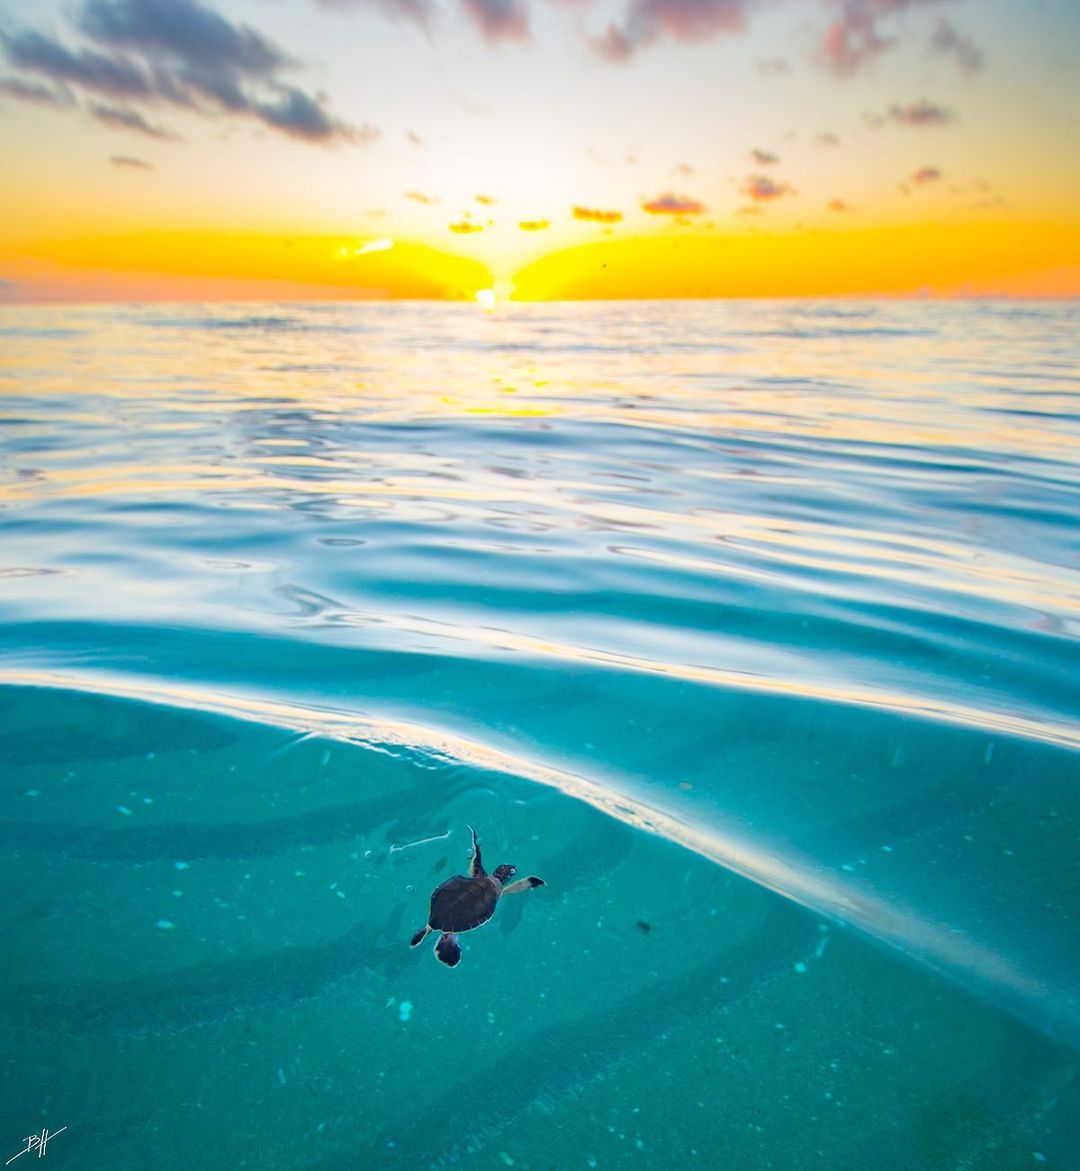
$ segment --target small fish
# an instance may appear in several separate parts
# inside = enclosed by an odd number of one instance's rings
[[[651,925],[647,922],[643,920],[638,920],[636,923],[637,928],[643,933],[648,934],[651,930]]]
[[[443,856],[434,864],[433,873],[438,873],[442,871],[447,864],[448,860],[448,856]]]

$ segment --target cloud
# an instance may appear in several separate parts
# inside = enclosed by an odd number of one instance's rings
[[[642,204],[642,209],[649,214],[683,216],[703,214],[706,210],[705,206],[692,198],[668,192],[657,198]]]
[[[409,190],[404,193],[405,198],[424,205],[430,205],[437,204],[439,201],[437,196],[430,195],[416,190]]]
[[[665,37],[681,43],[699,43],[711,40],[719,34],[741,32],[745,26],[745,15],[753,0],[629,0],[625,15],[620,23],[611,23],[603,35],[592,41],[593,48],[600,56],[613,63],[625,62],[639,49]]]
[[[526,0],[461,0],[469,18],[484,39],[492,43],[503,41],[528,42],[531,34]],[[408,20],[425,29],[432,27],[445,7],[439,0],[315,0],[322,8],[340,11],[378,9],[390,17]]]
[[[539,231],[549,229],[550,223],[545,219],[529,220],[519,222],[518,226],[520,230],[527,231]]]
[[[263,34],[246,25],[236,24],[198,0],[84,0],[73,20],[75,30],[95,45],[72,48],[57,39],[33,30],[0,34],[5,55],[15,67],[105,98],[124,100],[129,112],[150,125],[143,112],[130,109],[131,105],[168,105],[210,118],[225,114],[254,118],[274,130],[301,141],[323,143],[342,142],[367,143],[376,135],[370,126],[351,126],[331,116],[321,95],[311,95],[287,80],[287,73],[298,68],[299,62]]]
[[[150,170],[154,169],[153,164],[140,158],[132,156],[113,155],[110,159],[110,163],[117,168],[132,169]]]
[[[493,205],[497,202],[495,198],[484,194],[476,194],[474,197],[476,202],[482,205],[487,206]]]
[[[752,160],[759,165],[765,166],[770,165],[776,165],[779,161],[778,156],[771,152],[755,148],[751,153]]]
[[[851,210],[850,206],[845,201],[838,199],[832,199],[827,204],[827,210],[837,213],[845,213]]]
[[[695,172],[694,167],[686,163],[679,163],[672,169],[672,173],[688,177],[694,175]]]
[[[947,17],[941,17],[930,41],[931,48],[941,54],[954,56],[961,70],[967,73],[975,73],[984,66],[984,57],[969,35],[961,34],[952,24]]]
[[[743,193],[756,203],[772,201],[794,193],[793,189],[786,183],[779,182],[767,175],[753,175],[748,177],[742,188]]]
[[[159,54],[185,64],[195,74],[203,70],[247,76],[273,76],[278,70],[297,63],[264,36],[247,26],[234,25],[219,13],[193,0],[85,0],[78,24],[82,31],[99,43],[141,52],[151,56]]]
[[[429,0],[316,0],[320,6],[332,10],[345,10],[377,7],[389,15],[412,20],[426,28],[436,6]]]
[[[530,37],[528,14],[523,0],[463,0],[464,6],[484,38],[490,42],[507,41],[528,41]]]
[[[449,231],[459,234],[469,234],[483,231],[483,226],[466,220],[463,220],[458,222],[449,224]]]
[[[611,23],[601,37],[593,39],[591,43],[594,51],[601,57],[611,63],[616,64],[624,62],[633,55],[634,47],[627,34],[615,24]]]
[[[98,103],[90,103],[86,109],[94,119],[111,128],[129,130],[160,141],[176,141],[180,138],[176,133],[166,128],[151,123],[139,112],[129,108],[119,107]]]
[[[70,89],[62,84],[56,88],[10,76],[0,78],[0,95],[6,95],[23,101],[47,105],[70,105],[74,100]]]
[[[772,57],[767,59],[762,60],[757,63],[758,72],[763,76],[770,76],[787,75],[792,72],[790,65],[787,60],[781,57]]]
[[[911,177],[911,182],[918,185],[939,181],[942,177],[942,173],[937,167],[931,166],[924,166],[913,173]]]
[[[616,210],[610,210],[594,209],[579,205],[575,205],[571,211],[575,220],[608,224],[613,224],[619,222],[623,219],[623,213]]]
[[[0,34],[7,59],[14,66],[49,78],[54,81],[65,82],[111,97],[132,98],[152,98],[155,86],[145,72],[128,60],[90,50],[73,52],[57,40],[32,30],[11,34]]]
[[[419,147],[424,145],[424,141],[422,137],[411,129],[406,135],[407,140],[413,145]]]
[[[838,146],[840,142],[839,137],[834,133],[830,131],[822,131],[817,133],[815,140],[819,146]]]
[[[886,116],[889,120],[910,126],[921,127],[945,125],[954,120],[955,116],[951,110],[923,99],[905,106],[893,105],[889,110]]]
[[[880,27],[880,21],[914,8],[950,0],[843,0],[841,14],[828,27],[820,45],[817,56],[821,64],[838,77],[851,77],[896,43],[896,38],[885,36]]]
[[[311,142],[327,142],[339,139],[355,143],[369,143],[379,137],[379,130],[367,124],[357,127],[348,125],[330,117],[320,103],[302,91],[293,87],[284,87],[278,101],[258,104],[255,108],[258,115],[267,125],[277,128],[291,137]]]

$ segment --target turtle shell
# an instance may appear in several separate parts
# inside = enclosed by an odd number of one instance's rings
[[[428,924],[434,929],[447,932],[463,932],[482,925],[492,917],[499,894],[498,886],[487,875],[471,877],[460,875],[448,879],[432,893]]]

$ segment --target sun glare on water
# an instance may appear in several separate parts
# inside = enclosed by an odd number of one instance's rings
[[[496,303],[496,295],[494,289],[489,288],[478,290],[475,294],[475,298],[478,304],[486,311],[491,311],[494,307]]]

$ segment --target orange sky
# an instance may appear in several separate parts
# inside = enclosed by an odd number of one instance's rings
[[[1051,0],[1030,11],[1004,0],[586,0],[572,11],[531,0],[473,0],[437,7],[426,0],[387,0],[382,8],[321,0],[169,0],[42,0],[34,6],[0,0],[0,300],[470,298],[489,288],[501,299],[870,295],[1080,296],[1080,158],[1071,146],[1080,55],[1080,4]]]
[[[902,226],[726,235],[720,232],[666,233],[596,241],[546,253],[508,275],[514,300],[886,295],[975,296],[1076,296],[1080,291],[1080,226],[1002,223]],[[479,290],[497,287],[499,280],[483,262],[422,245],[354,237],[181,231],[39,239],[23,245],[5,268],[35,290],[35,300],[218,299],[472,299]]]

